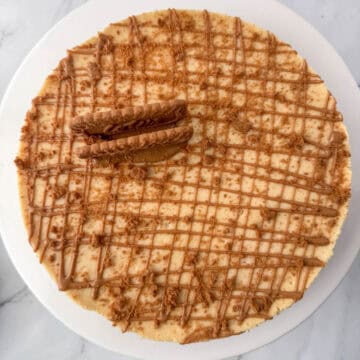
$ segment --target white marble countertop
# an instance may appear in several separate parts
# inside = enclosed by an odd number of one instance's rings
[[[7,255],[3,245],[0,240],[0,359],[8,360],[17,359],[37,360],[46,359],[58,360],[71,359],[100,359],[105,360],[130,358],[112,353],[88,342],[72,332],[59,322],[42,306],[28,289],[17,273]],[[340,285],[320,308],[309,318],[291,332],[270,344],[250,353],[230,359],[255,360],[319,360],[354,360],[360,358],[360,343],[358,336],[360,325],[360,312],[358,307],[360,302],[360,256],[358,256],[350,271]],[[2,97],[7,85],[26,54],[49,28],[74,8],[87,0],[0,0],[0,98]],[[316,27],[335,47],[348,65],[360,87],[360,0],[281,0],[297,12]]]

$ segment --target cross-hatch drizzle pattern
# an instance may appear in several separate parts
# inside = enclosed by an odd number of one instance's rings
[[[338,211],[350,193],[341,187],[345,161],[349,154],[344,144],[345,136],[335,128],[342,118],[335,108],[335,101],[329,93],[325,106],[312,105],[310,87],[322,83],[318,76],[308,70],[306,62],[296,64],[285,61],[296,52],[269,33],[265,36],[246,31],[240,18],[233,18],[233,32],[219,31],[213,27],[211,13],[203,12],[203,30],[184,12],[170,10],[158,18],[157,24],[141,23],[136,17],[111,25],[105,34],[99,34],[97,40],[71,50],[48,81],[52,82],[47,93],[35,99],[21,137],[28,153],[15,160],[27,185],[30,243],[41,259],[53,264],[60,290],[92,288],[94,299],[106,302],[106,296],[112,300],[108,305],[112,321],[123,323],[123,329],[151,320],[156,326],[173,319],[181,326],[195,324],[195,330],[184,342],[229,335],[233,324],[249,318],[270,318],[269,310],[276,299],[301,299],[312,268],[325,265],[316,256],[316,248],[329,245],[329,235],[337,221]],[[80,160],[76,150],[87,141],[86,137],[70,131],[69,124],[75,115],[155,102],[182,97],[187,101],[189,115],[180,125],[193,125],[194,134],[190,144],[173,158],[159,163],[100,167],[92,159]]]

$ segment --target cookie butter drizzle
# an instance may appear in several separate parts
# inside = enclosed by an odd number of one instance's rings
[[[309,72],[305,60],[301,72],[277,66],[277,55],[295,52],[269,33],[266,39],[245,37],[241,20],[234,17],[233,34],[213,32],[210,13],[203,11],[205,29],[202,34],[177,11],[170,9],[166,18],[159,18],[158,26],[139,24],[134,16],[126,23],[111,24],[115,30],[129,32],[129,44],[114,44],[110,36],[99,34],[97,45],[73,48],[58,67],[56,92],[34,100],[23,131],[23,140],[27,145],[29,158],[16,161],[28,184],[30,242],[35,251],[40,251],[40,261],[44,260],[49,247],[59,256],[58,285],[61,290],[92,288],[94,299],[100,298],[101,290],[119,291],[115,302],[110,306],[112,320],[123,323],[125,330],[132,324],[153,320],[157,326],[168,320],[178,320],[181,326],[202,321],[184,342],[229,335],[232,322],[241,322],[248,318],[269,318],[269,309],[276,299],[286,298],[297,300],[302,297],[312,267],[324,265],[315,256],[316,247],[329,245],[329,239],[321,234],[306,234],[305,218],[311,216],[314,227],[318,217],[335,218],[343,200],[347,200],[348,192],[337,188],[336,175],[344,171],[339,167],[341,158],[349,155],[343,147],[330,137],[324,140],[324,127],[329,126],[333,135],[335,122],[343,120],[335,108],[335,101],[329,94],[325,106],[321,108],[307,104],[308,85],[322,82],[317,76]],[[173,100],[182,88],[188,103],[190,117],[198,118],[202,125],[201,143],[193,143],[182,151],[183,158],[139,167],[133,178],[125,165],[115,169],[97,169],[90,159],[79,164],[73,155],[74,141],[85,141],[82,135],[66,131],[65,126],[84,104],[82,100],[90,98],[90,111],[94,113],[98,107],[114,110],[118,108],[117,80],[130,82],[122,105],[132,106],[136,95],[133,90],[135,82],[143,84],[143,105],[148,103],[148,82],[171,84],[171,93],[166,97]],[[142,35],[143,26],[168,32],[172,60],[171,69],[153,69],[147,62],[147,49],[162,48],[163,44],[156,43]],[[224,108],[232,112],[246,114],[256,111],[260,116],[260,124],[242,127],[245,135],[248,130],[258,136],[254,141],[228,145],[228,139],[232,123],[219,115]],[[94,246],[97,254],[96,279],[76,279],[79,246]],[[129,254],[123,275],[104,278],[104,271],[109,265],[114,247],[119,251],[128,250]],[[238,204],[220,204],[235,212],[235,221],[216,221],[221,192],[240,195]],[[38,108],[52,105],[54,125],[50,138],[40,134],[40,124],[36,119]],[[58,145],[57,161],[55,165],[42,166],[37,163],[40,156],[39,143],[48,141]],[[251,191],[229,189],[222,186],[223,172],[249,178],[251,182]],[[89,201],[94,176],[109,179],[108,197],[103,201]],[[302,119],[300,132],[295,128],[296,121],[292,122],[292,137],[275,128],[275,115]],[[83,227],[87,217],[100,212],[103,231],[97,235],[85,233]],[[305,125],[310,118],[322,122],[318,141],[306,140]],[[183,39],[185,32],[204,36],[206,47],[201,56],[188,52],[200,46]],[[167,251],[168,260],[163,271],[152,272],[152,256],[157,251]],[[137,200],[121,192],[121,185],[129,181],[141,183],[141,194]],[[144,271],[130,275],[129,270],[139,251],[148,251]],[[297,100],[290,100],[276,93],[276,84],[294,85],[297,90]],[[50,197],[50,187],[58,184],[60,175],[66,175],[66,187],[57,192],[64,198],[64,205],[57,205],[55,196]],[[74,68],[72,57],[75,53],[95,58],[87,68]],[[197,316],[195,309],[199,303],[216,305],[216,316]],[[251,52],[266,53],[266,66],[248,63],[246,56]],[[282,290],[282,285],[289,270],[296,272],[295,291]],[[102,79],[111,79],[110,98],[98,93],[96,83]],[[35,186],[42,178],[46,181],[41,206],[35,206]],[[200,84],[206,99],[189,99],[187,87]],[[91,94],[86,96],[77,90],[79,77],[90,78]],[[80,176],[85,180],[82,192],[75,195],[69,188],[74,176]],[[162,215],[159,208],[164,201],[178,205],[176,215]],[[189,70],[188,61],[206,61],[205,75]],[[309,159],[316,165],[312,174],[300,174],[302,159]],[[250,269],[250,278],[247,285],[239,285],[236,280],[239,270]],[[161,294],[161,300],[146,304],[141,294],[150,289],[155,294]],[[285,167],[277,168],[272,165],[272,153],[287,156]],[[166,186],[180,186],[180,198],[176,200],[166,197]],[[173,235],[172,244],[155,245],[156,234]],[[76,235],[66,234],[69,215],[77,217]],[[274,136],[292,139],[288,147],[272,147]],[[173,270],[171,260],[175,250],[184,254],[179,268]],[[116,209],[119,201],[132,203],[138,211],[126,212]],[[214,36],[231,37],[232,46],[214,45]],[[217,60],[216,50],[232,50],[232,60]],[[263,216],[255,227],[249,220],[250,210],[258,210]],[[200,189],[215,193],[215,200],[197,200]],[[257,92],[248,90],[249,80],[262,80],[262,90]],[[211,173],[210,185],[201,185],[200,172],[203,168]],[[286,214],[286,230],[275,229],[278,214]],[[269,195],[269,183],[280,184],[281,192],[277,198]],[[194,201],[182,199],[185,185],[194,189]],[[160,188],[159,194],[150,198],[145,193],[146,184]],[[326,195],[330,199],[333,192],[341,196],[329,207],[321,201]],[[144,214],[143,204],[157,204],[156,214]],[[221,62],[231,66],[231,76],[221,73],[217,66]],[[212,243],[217,236],[227,240],[225,248],[215,248]],[[266,181],[266,189],[261,195],[255,191],[256,181]],[[278,101],[294,107],[290,113],[277,110]],[[255,163],[246,161],[245,150],[256,150]],[[215,122],[213,139],[207,140],[206,125]],[[195,205],[206,206],[204,218],[196,218]],[[216,137],[220,126],[226,129],[225,141],[221,144]],[[54,217],[63,217],[64,224],[61,229],[53,229]],[[288,231],[293,215],[300,219],[296,231]],[[160,229],[158,222],[160,218],[174,224],[173,228]],[[192,207],[192,215],[181,216],[180,209],[184,204]],[[114,225],[117,218],[124,218],[128,226],[116,230]],[[281,78],[275,71],[298,75],[298,80]],[[295,200],[296,190],[307,190],[305,201]],[[233,100],[238,93],[244,96],[245,104],[239,107]],[[196,169],[199,178],[191,182],[187,177],[188,171]],[[227,258],[226,264],[211,263],[214,255]],[[172,167],[181,172],[181,181],[171,179]],[[186,157],[190,154],[199,156],[198,162],[187,163]],[[193,106],[205,106],[204,115],[196,114]],[[190,230],[179,230],[178,225],[184,222],[190,223]],[[103,65],[102,54],[111,57],[111,65]],[[292,198],[284,197],[285,187],[292,187]],[[245,249],[245,240],[256,244],[252,251]],[[150,221],[150,227],[139,229],[139,221]],[[325,176],[318,176],[318,170],[331,175],[330,181],[325,182]],[[200,238],[197,247],[190,244],[192,235]],[[260,109],[250,102],[254,95],[261,103]],[[150,236],[150,243],[136,243],[143,236]],[[137,291],[131,302],[126,296],[126,291]],[[230,85],[223,86],[218,77],[229,78]],[[264,114],[270,116],[270,130],[264,124]],[[176,245],[179,236],[187,236],[185,244]],[[151,176],[151,171],[161,171],[163,178]],[[273,253],[272,244],[280,244],[281,251]],[[243,225],[237,224],[244,210],[246,214]],[[227,100],[220,99],[220,91],[227,91]],[[303,143],[311,145],[312,151],[303,151]],[[260,286],[265,277],[270,278],[266,288]],[[70,261],[69,272],[65,274],[65,259]],[[260,160],[260,154],[268,156],[265,166]],[[217,231],[216,226],[230,229],[228,233]],[[262,205],[252,205],[253,199],[262,199]],[[208,247],[201,246],[202,239],[209,238]],[[239,151],[236,158],[229,157],[232,150]],[[295,172],[289,165],[295,159],[297,163]],[[187,284],[181,280],[186,273],[190,276]],[[252,46],[255,41],[264,45],[261,49]],[[210,206],[215,208],[214,216],[209,217]],[[290,253],[284,253],[285,246],[292,246]],[[265,109],[265,101],[271,102],[271,109]],[[262,135],[271,140],[265,143],[260,140]],[[51,232],[56,232],[57,240],[51,240]],[[257,169],[263,169],[267,175],[259,175]],[[204,152],[208,148],[214,149],[212,155]],[[197,266],[201,256],[205,265]],[[201,227],[195,230],[194,219]],[[316,196],[316,201],[310,201],[310,196]],[[251,40],[251,48],[245,46]],[[235,82],[244,85],[240,89]]]

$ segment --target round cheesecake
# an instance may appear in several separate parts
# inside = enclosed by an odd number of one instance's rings
[[[19,152],[15,161],[18,167],[20,199],[30,244],[58,286],[84,308],[96,311],[105,316],[123,331],[132,331],[151,339],[187,343],[239,334],[271,318],[300,299],[331,256],[348,208],[351,176],[348,136],[335,100],[319,76],[295,50],[271,33],[237,18],[208,12],[171,9],[138,15],[110,25],[96,36],[71,50],[47,78],[26,117],[21,136]]]

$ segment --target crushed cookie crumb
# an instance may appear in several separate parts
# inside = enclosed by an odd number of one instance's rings
[[[205,155],[204,158],[204,164],[206,165],[210,165],[214,164],[216,157],[212,155]]]
[[[165,291],[164,298],[164,305],[170,309],[176,307],[179,293],[179,288],[175,287],[167,287]]]
[[[57,200],[58,200],[65,196],[67,190],[65,186],[54,186],[53,189],[54,198]]]
[[[336,147],[342,144],[346,138],[346,137],[345,133],[337,131],[335,131],[332,133],[331,142],[331,146]]]
[[[202,81],[200,84],[200,90],[204,90],[207,89],[208,85],[206,81]]]
[[[20,158],[21,157],[16,157],[16,160],[15,158],[14,162],[19,170],[22,170],[29,169],[30,166],[29,165],[28,161],[26,161]]]
[[[95,83],[99,80],[101,79],[102,75],[100,65],[94,62],[89,62],[87,68],[88,68],[89,76],[92,82]]]
[[[158,26],[160,27],[164,27],[166,23],[164,19],[162,18],[158,18],[157,21]]]
[[[141,181],[145,180],[148,174],[148,168],[144,166],[136,166],[130,165],[129,168],[129,177],[135,180]]]
[[[104,237],[103,235],[97,234],[93,233],[90,238],[90,242],[91,246],[96,248],[101,246],[105,244]]]
[[[343,188],[339,186],[337,186],[333,188],[332,196],[334,197],[339,205],[341,205],[348,201],[351,196],[351,190],[348,188]]]
[[[294,149],[301,150],[304,145],[304,139],[301,135],[297,134],[291,134],[288,139],[287,147],[291,149]]]
[[[254,308],[257,313],[267,312],[270,308],[273,302],[273,301],[270,296],[265,296],[263,297],[254,297],[252,300],[252,304]]]
[[[193,219],[193,216],[187,215],[188,216],[184,216],[184,220],[186,223],[190,223]]]
[[[124,215],[124,219],[126,224],[126,232],[129,232],[137,227],[140,223],[140,218],[138,215],[130,213]]]
[[[208,148],[213,146],[214,145],[214,141],[207,137],[202,140],[201,145],[202,149],[206,150]]]
[[[236,121],[232,122],[232,124],[234,128],[235,129],[241,133],[245,134],[248,133],[252,128],[252,124],[247,120],[243,120],[245,121]]]
[[[219,187],[221,183],[221,178],[219,176],[215,176],[213,179],[214,186]]]
[[[184,60],[185,59],[185,55],[182,50],[181,52],[179,49],[179,51],[175,53],[175,60],[178,62],[180,62]],[[185,79],[184,80],[185,82]]]
[[[69,203],[71,204],[78,203],[82,197],[80,192],[76,191],[70,191],[69,194]]]
[[[85,89],[90,87],[91,85],[90,81],[86,80],[81,80],[80,83],[80,85],[83,92]]]
[[[184,261],[185,265],[190,266],[195,266],[197,262],[199,255],[199,253],[195,251],[191,251],[186,254],[185,257]]]
[[[113,322],[117,322],[125,319],[131,314],[130,309],[131,311],[130,299],[124,296],[121,295],[111,304],[110,309],[110,313],[111,319]]]
[[[225,155],[227,151],[227,146],[223,144],[219,144],[218,146],[217,144],[217,149],[219,152],[220,153],[223,155]]]
[[[274,210],[267,208],[265,208],[261,210],[261,214],[265,221],[270,221],[276,218],[277,214],[278,213]]]
[[[281,102],[286,102],[287,100],[285,96],[278,92],[276,92],[274,96],[275,99]]]

